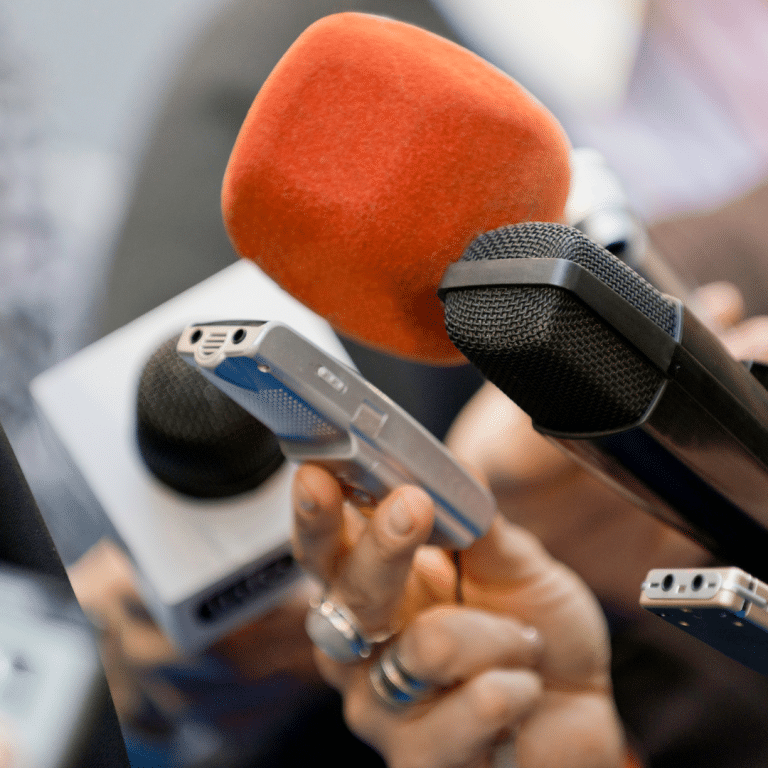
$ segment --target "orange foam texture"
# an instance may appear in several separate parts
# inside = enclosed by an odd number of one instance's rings
[[[556,119],[515,81],[466,49],[418,27],[381,17],[357,13],[342,13],[323,18],[306,29],[282,57],[254,100],[236,141],[223,179],[222,202],[223,221],[236,252],[254,261],[282,287],[349,337],[405,358],[439,364],[461,363],[464,359],[448,339],[436,289],[447,266],[458,259],[474,236],[502,225],[528,221],[560,221],[569,189],[569,143]]]

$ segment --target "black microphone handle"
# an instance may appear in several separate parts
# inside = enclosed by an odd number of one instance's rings
[[[693,537],[712,552],[765,580],[768,572],[768,393],[751,371],[731,357],[714,336],[678,301],[662,294],[620,260],[573,228],[552,224],[533,223],[500,228],[475,239],[459,262],[448,269],[440,289],[449,337],[468,359],[532,418],[536,429],[561,445],[579,461],[645,509]]]

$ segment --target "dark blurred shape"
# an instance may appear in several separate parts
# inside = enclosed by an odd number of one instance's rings
[[[3,430],[0,428],[0,545],[0,562],[48,576],[60,587],[63,601],[69,604],[77,602],[66,573],[24,477]],[[72,768],[84,768],[118,766],[128,767],[128,760],[114,708],[103,673],[100,671],[92,706],[92,720],[89,732],[84,735],[79,752],[72,760]]]
[[[20,764],[50,768],[67,768],[77,761],[93,726],[92,711],[103,677],[99,652],[94,632],[77,603],[58,582],[37,572],[19,569],[0,563],[0,607],[3,617],[0,627],[0,711],[6,731],[0,738],[0,747],[4,739]]]
[[[222,498],[255,489],[281,465],[284,459],[275,436],[270,430],[181,359],[176,350],[177,336],[161,345],[148,361],[140,378],[137,397],[137,438],[141,454],[150,471],[163,482],[180,493],[199,498]]]

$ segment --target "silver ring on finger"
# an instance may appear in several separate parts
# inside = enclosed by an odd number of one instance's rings
[[[310,609],[306,617],[305,626],[308,636],[315,646],[340,663],[350,663],[366,659],[370,656],[374,646],[391,638],[393,632],[383,632],[372,635],[363,632],[355,615],[347,606],[324,596],[319,600],[310,602]]]
[[[403,710],[429,696],[435,689],[434,685],[426,681],[421,680],[412,675],[404,666],[397,653],[396,648],[393,644],[384,651],[376,663],[372,665],[369,671],[369,677],[373,690],[381,701],[390,708],[396,710]]]

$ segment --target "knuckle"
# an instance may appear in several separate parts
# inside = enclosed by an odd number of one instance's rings
[[[437,679],[445,684],[449,682],[446,678],[450,676],[456,662],[457,648],[455,633],[451,625],[450,610],[437,608],[425,612],[416,617],[401,641],[401,658],[404,653],[408,661],[408,668],[414,675]]]
[[[534,673],[520,672],[512,673],[513,677],[508,673],[491,670],[475,678],[467,684],[469,702],[477,717],[483,722],[496,724],[501,727],[518,718],[532,706],[542,693],[541,680]]]
[[[431,530],[431,514],[432,502],[422,490],[407,486],[397,490],[381,504],[374,514],[373,521],[373,534],[375,545],[383,560],[395,560],[410,556],[418,545],[423,543]]]
[[[407,538],[395,536],[387,529],[386,525],[380,523],[380,521],[376,521],[376,524],[372,528],[372,537],[375,548],[376,556],[381,563],[386,565],[399,562],[411,556],[416,544]]]

